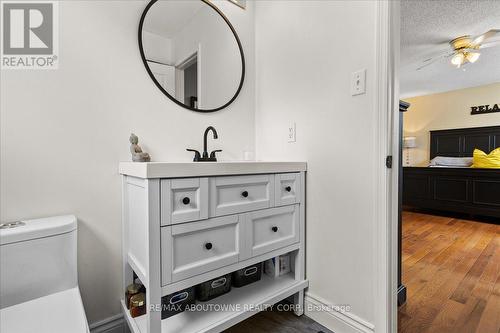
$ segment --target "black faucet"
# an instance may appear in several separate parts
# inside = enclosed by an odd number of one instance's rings
[[[199,151],[191,149],[187,149],[187,151],[190,151],[195,153],[195,155],[193,159],[194,162],[200,162],[217,161],[216,154],[217,152],[221,152],[223,150],[216,150],[212,151],[209,156],[207,149],[207,137],[209,132],[212,131],[213,133],[213,137],[214,139],[218,139],[218,135],[216,130],[214,127],[210,126],[205,130],[204,134],[203,143],[203,149],[204,149],[202,154],[201,155]]]

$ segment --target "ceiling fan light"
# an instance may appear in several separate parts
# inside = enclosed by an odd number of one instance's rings
[[[479,58],[480,57],[480,53],[476,52],[468,52],[466,56],[467,62],[468,60],[471,64],[472,63],[476,62]]]
[[[457,53],[452,57],[451,62],[454,65],[460,67],[463,63],[465,59],[465,57],[463,53]]]

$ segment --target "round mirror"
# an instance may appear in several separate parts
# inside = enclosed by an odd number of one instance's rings
[[[139,26],[139,46],[142,58],[147,71],[158,88],[171,99],[178,104],[193,111],[210,112],[221,110],[235,100],[242,87],[245,73],[244,56],[241,43],[234,28],[222,12],[211,3],[206,0],[152,0],[147,6],[141,18]]]

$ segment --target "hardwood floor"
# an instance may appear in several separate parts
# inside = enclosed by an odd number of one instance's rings
[[[412,212],[403,212],[403,282],[407,288],[407,303],[399,308],[399,333],[460,333],[500,333],[500,225],[491,224],[446,217],[429,215]]]

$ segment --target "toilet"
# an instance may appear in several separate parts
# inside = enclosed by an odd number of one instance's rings
[[[54,217],[22,221],[0,225],[0,333],[88,333],[89,330],[78,286],[77,273],[77,220],[75,216],[68,215]]]

